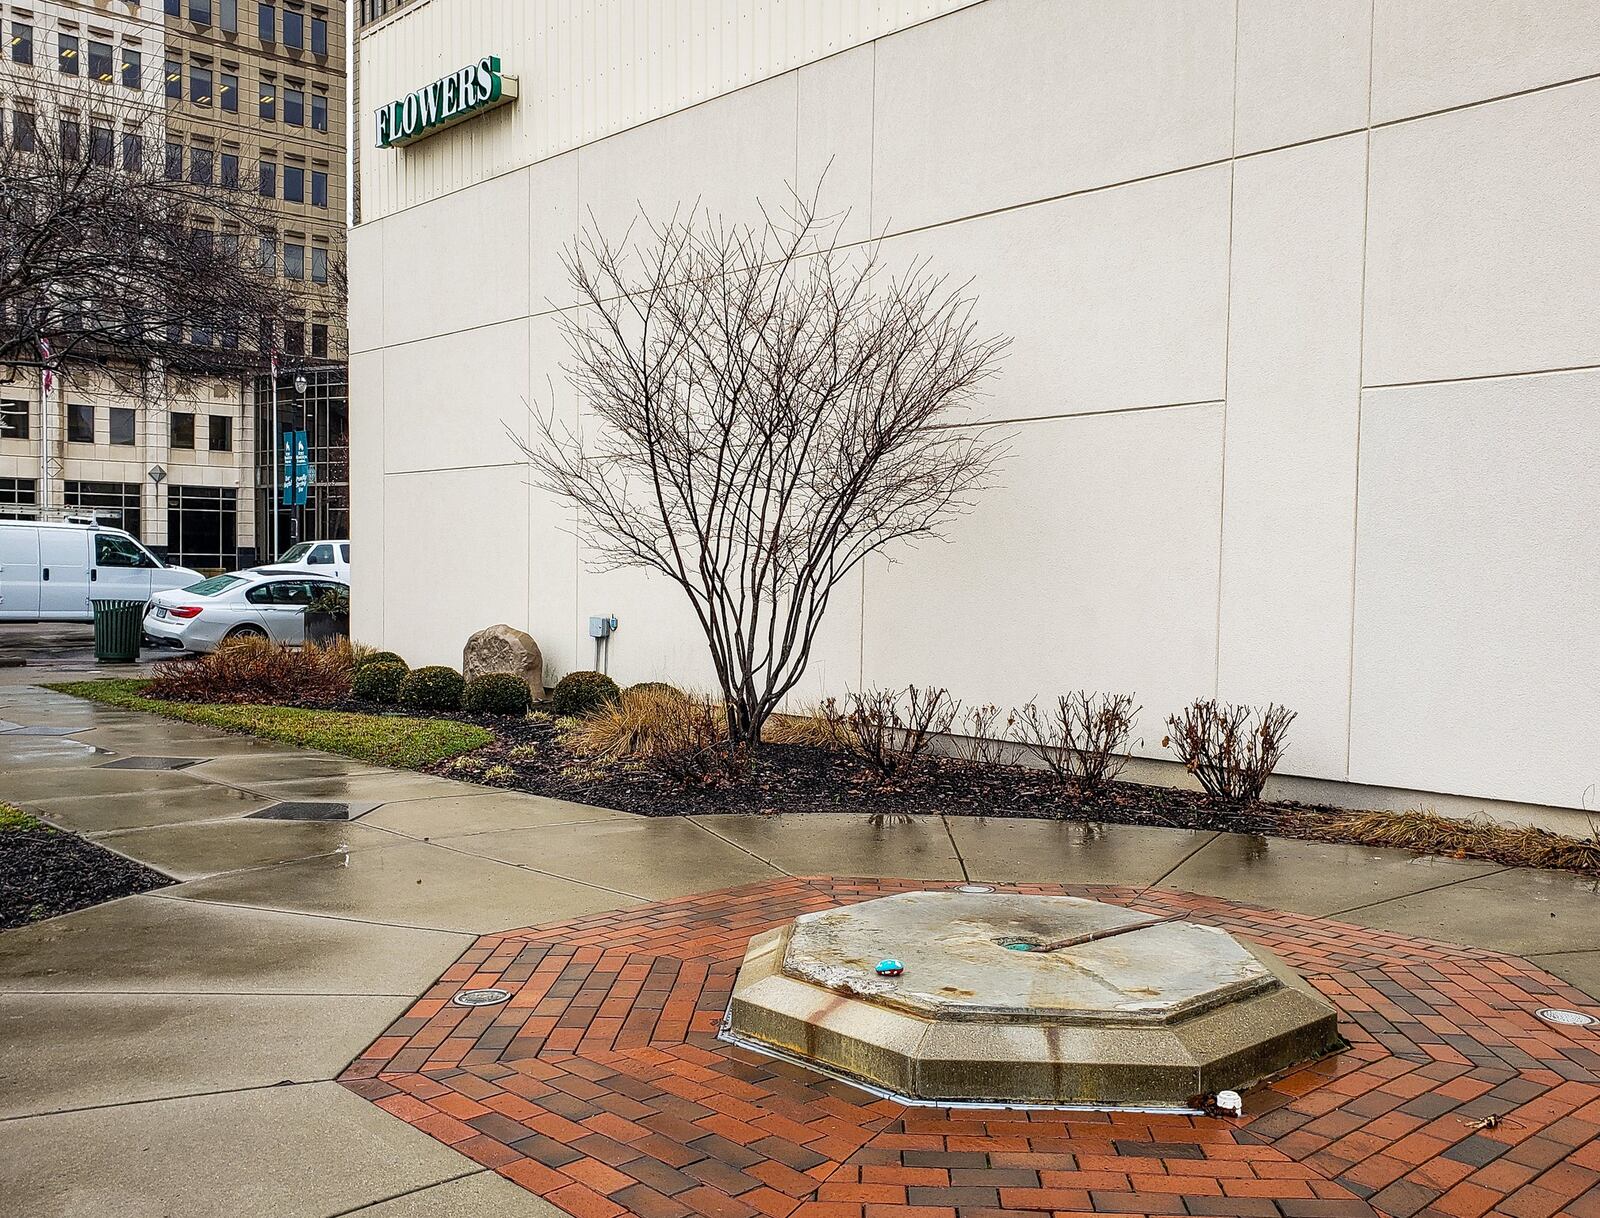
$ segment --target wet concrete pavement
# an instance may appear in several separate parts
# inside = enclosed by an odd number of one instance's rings
[[[1523,955],[1596,997],[1600,990],[1600,901],[1592,881],[1468,862],[1418,859],[1404,852],[1178,830],[938,817],[885,825],[860,814],[652,819],[370,766],[87,703],[14,681],[0,683],[0,720],[67,735],[0,734],[0,797],[181,879],[183,883],[0,935],[0,1198],[27,1215],[289,1215],[554,1214],[546,1204],[328,1081],[480,934],[787,875],[901,876],[943,881],[1096,883],[1180,889]],[[250,813],[284,800],[351,800],[373,808],[351,824],[246,819]],[[201,759],[178,771],[108,766],[132,756]]]

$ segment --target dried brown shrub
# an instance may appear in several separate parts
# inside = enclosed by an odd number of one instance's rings
[[[350,696],[356,661],[356,648],[346,639],[294,648],[259,638],[229,639],[208,655],[161,663],[148,690],[149,697],[176,701],[269,704],[331,703]]]
[[[718,700],[701,694],[681,692],[666,686],[645,686],[626,689],[616,701],[605,704],[562,733],[562,741],[572,752],[593,765],[603,766],[632,761],[650,761],[677,777],[701,782],[735,770],[742,756],[729,748],[725,711]]]
[[[1273,703],[1261,710],[1244,704],[1220,703],[1214,699],[1198,699],[1180,713],[1168,717],[1169,733],[1162,746],[1171,748],[1188,771],[1196,777],[1206,792],[1217,797],[1248,802],[1258,801],[1266,780],[1275,769],[1286,748],[1286,733],[1297,713]]]
[[[837,746],[864,764],[883,783],[891,782],[923,753],[933,736],[948,733],[959,711],[960,703],[952,699],[946,689],[911,685],[905,691],[871,688],[852,696],[843,709],[831,698],[822,704],[822,714],[830,729]]]
[[[1058,697],[1054,706],[1042,708],[1033,702],[1013,711],[1014,737],[1060,779],[1073,784],[1084,794],[1102,793],[1119,775],[1129,759],[1131,729],[1141,709],[1131,695],[1098,693],[1080,690]]]

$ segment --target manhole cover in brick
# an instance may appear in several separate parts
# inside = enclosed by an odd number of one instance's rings
[[[1577,1011],[1553,1008],[1543,1008],[1536,1011],[1537,1016],[1548,1023],[1565,1026],[1584,1027],[1594,1025],[1597,1021],[1593,1016]]]
[[[248,818],[293,821],[346,821],[356,819],[380,805],[373,803],[307,801],[290,801],[277,803],[256,812],[249,814]]]
[[[511,996],[510,992],[496,988],[481,988],[461,991],[452,997],[451,1002],[456,1005],[471,1007],[492,1005],[508,1001]]]
[[[130,756],[102,764],[99,768],[106,768],[136,770],[173,771],[185,769],[210,759],[204,758],[138,756]]]

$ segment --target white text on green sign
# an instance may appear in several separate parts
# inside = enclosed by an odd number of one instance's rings
[[[502,75],[500,57],[486,56],[479,60],[378,109],[376,113],[377,146],[386,147],[408,144],[516,99],[518,91],[517,77]]]

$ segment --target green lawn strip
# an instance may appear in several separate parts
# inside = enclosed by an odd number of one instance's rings
[[[48,685],[53,690],[111,706],[147,712],[223,730],[262,737],[301,747],[313,748],[391,767],[415,769],[479,748],[495,739],[492,733],[480,727],[441,719],[377,715],[276,706],[236,704],[195,704],[152,699],[143,695],[149,682],[135,679],[103,679]]]
[[[0,832],[12,830],[32,830],[44,827],[36,818],[8,803],[0,802]]]

